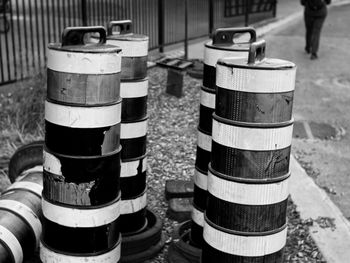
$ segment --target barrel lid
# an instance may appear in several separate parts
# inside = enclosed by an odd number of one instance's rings
[[[229,28],[220,28],[216,29],[212,36],[212,40],[205,44],[206,49],[207,48],[223,50],[232,51],[249,51],[249,46],[250,48],[251,43],[256,42],[257,37],[255,29],[251,27],[233,27]],[[250,38],[249,38],[248,42],[236,42],[238,36],[243,34],[249,34]]]
[[[130,20],[121,20],[119,21],[110,21],[107,27],[108,37],[107,35],[107,40],[129,41],[148,41],[149,37],[145,35],[141,34],[137,34],[132,32],[132,21]],[[114,31],[112,30],[116,29],[119,31]]]
[[[106,44],[106,29],[101,26],[96,26],[92,27],[69,27],[65,28],[62,34],[61,39],[61,43],[50,43],[47,48],[62,51],[76,52],[87,53],[117,53],[121,52],[121,48],[117,47],[113,45]],[[94,34],[98,35],[98,43],[85,42],[85,36],[88,34]]]
[[[250,45],[248,60],[245,58],[223,58],[218,60],[217,64],[222,65],[227,67],[238,68],[243,68],[269,70],[278,70],[294,68],[297,66],[293,63],[285,60],[273,58],[265,58],[265,50],[266,44],[265,40],[260,40],[262,41],[255,42]]]

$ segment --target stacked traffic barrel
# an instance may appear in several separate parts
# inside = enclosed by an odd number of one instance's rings
[[[216,75],[216,105],[213,117],[212,146],[212,152],[208,175],[208,194],[203,237],[205,242],[202,251],[202,263],[213,262],[283,262],[283,251],[286,241],[287,229],[286,220],[288,191],[289,165],[293,125],[292,111],[296,69],[294,64],[284,60],[265,58],[265,40],[251,44],[248,60],[227,58],[218,61]]]
[[[42,199],[43,223],[43,231],[40,248],[40,257],[43,263],[60,262],[119,262],[121,237],[120,232],[120,134],[121,111],[120,82],[121,61],[120,48],[106,44],[106,31],[104,27],[74,27],[63,30],[61,43],[49,44],[48,48],[47,77],[47,98],[45,104],[44,180]],[[99,42],[94,44],[84,42],[87,36],[95,33],[99,34]]]
[[[42,228],[40,220],[41,214],[41,202],[42,180],[42,171],[30,171],[22,173],[20,180],[11,185],[9,188],[4,191],[0,197],[0,262],[17,263],[21,263],[25,259],[31,257],[38,248]]]
[[[203,83],[201,90],[201,95],[199,119],[197,145],[197,151],[195,167],[194,184],[194,192],[191,231],[191,240],[197,247],[201,247],[203,243],[203,236],[204,212],[206,207],[207,183],[208,165],[210,161],[211,147],[212,123],[212,117],[215,107],[215,80],[216,64],[219,59],[225,57],[248,57],[249,44],[256,41],[256,33],[254,28],[222,28],[215,31],[212,41],[205,44],[204,62]],[[248,43],[235,43],[236,37],[241,34],[246,34],[248,33],[250,37]]]

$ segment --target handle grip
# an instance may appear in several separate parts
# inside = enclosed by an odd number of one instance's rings
[[[232,28],[220,28],[215,30],[213,37],[213,44],[219,45],[226,44],[233,44],[235,35],[244,33],[248,33],[250,34],[250,38],[249,43],[251,43],[256,42],[257,38],[256,31],[253,27],[234,27]]]
[[[132,33],[132,21],[130,20],[121,20],[119,21],[110,21],[108,24],[107,29],[108,35],[112,35],[113,33],[113,28],[118,27],[119,29],[119,34],[128,34]]]
[[[265,40],[261,40],[251,44],[250,47],[248,58],[248,64],[254,64],[259,61],[262,61],[265,57],[266,42]]]
[[[85,35],[89,33],[99,33],[99,44],[103,44],[106,43],[106,29],[102,26],[93,26],[89,27],[69,27],[65,28],[62,34],[62,46],[77,45],[85,45],[84,38]]]

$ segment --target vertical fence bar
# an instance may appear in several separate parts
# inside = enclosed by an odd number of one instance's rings
[[[13,18],[12,2],[10,0],[9,4],[10,22],[11,30],[12,48],[13,62],[12,64],[14,68],[14,79],[12,80],[16,80],[18,75],[17,68],[17,56],[16,47],[14,27]]]
[[[29,10],[29,17],[30,35],[30,40],[32,56],[32,71],[35,67],[35,51],[34,42],[33,35],[34,37],[33,30],[33,18],[31,2],[28,2]]]
[[[23,50],[22,48],[21,33],[21,29],[19,15],[20,17],[19,10],[19,5],[18,1],[20,0],[16,0],[16,10],[17,22],[16,24],[18,32],[17,31],[18,46],[19,50],[19,54],[20,74],[20,78],[23,79],[23,74],[24,68],[23,66],[24,64],[22,50]],[[16,64],[15,66],[17,66]]]
[[[11,69],[10,64],[9,47],[9,43],[8,34],[6,33],[4,34],[5,38],[5,47],[6,57],[5,62],[7,62],[7,81],[11,80]],[[6,27],[7,18],[6,17],[6,10],[4,10],[3,17],[4,28],[5,27]],[[5,30],[6,32],[6,29]]]
[[[81,0],[81,12],[82,22],[83,26],[87,26],[87,9],[86,0]]]
[[[273,12],[272,10],[273,14],[273,17],[276,17],[277,13],[277,0],[271,0],[273,5]]]
[[[249,24],[249,16],[250,4],[250,0],[246,0],[245,3],[245,26],[248,26]]]
[[[164,30],[165,16],[164,11],[165,13],[164,6],[164,0],[158,0],[158,40],[159,50],[160,52],[164,52]]]
[[[43,59],[44,61],[43,66],[45,66],[46,62],[46,43],[47,35],[45,33],[45,26],[46,22],[45,24],[44,10],[44,5],[43,0],[40,0],[41,10],[41,15],[42,31],[42,38],[43,54]],[[48,18],[48,17],[46,19],[50,20]],[[45,7],[46,9],[47,7],[47,6]]]
[[[188,0],[185,0],[185,30],[184,47],[184,53],[185,53],[184,55],[185,59],[188,59]]]
[[[23,23],[24,36],[25,52],[26,61],[27,75],[29,72],[29,60],[28,43],[27,39],[28,40],[26,24],[26,17],[25,6],[25,2],[26,1],[22,0],[22,5]]]
[[[42,51],[40,47],[40,42],[39,25],[39,21],[38,4],[38,0],[36,0],[34,1],[35,17],[35,25],[36,37],[37,53],[37,65],[40,69],[41,63],[41,55]],[[43,37],[45,36],[40,36]],[[43,27],[43,24],[42,25]]]
[[[209,35],[213,32],[214,28],[214,0],[209,0],[209,9],[208,7],[209,13]]]

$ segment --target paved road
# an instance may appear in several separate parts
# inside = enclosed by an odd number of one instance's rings
[[[346,132],[339,140],[329,140],[309,139],[293,139],[293,153],[299,161],[313,177],[318,185],[327,191],[333,200],[340,208],[346,217],[350,220],[350,48],[350,36],[349,32],[350,20],[350,5],[331,7],[323,29],[319,57],[317,61],[311,61],[304,51],[304,28],[303,21],[299,21],[265,37],[267,41],[267,53],[269,57],[283,58],[295,62],[298,68],[294,107],[294,116],[296,121],[304,120],[308,122],[314,122],[330,124],[335,127],[339,133]],[[314,134],[322,130],[313,129]]]

